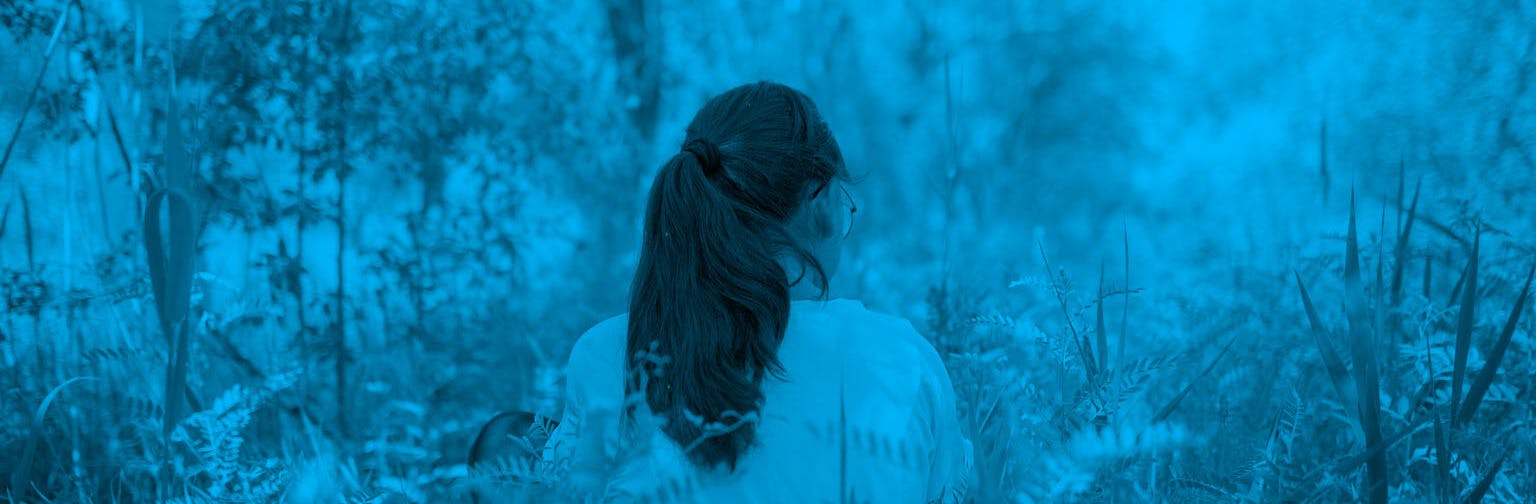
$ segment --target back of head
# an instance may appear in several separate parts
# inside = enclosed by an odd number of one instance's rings
[[[809,279],[824,291],[828,280],[820,263],[789,229],[789,220],[801,207],[807,193],[846,175],[838,145],[809,97],[781,84],[763,82],[739,86],[709,100],[688,125],[682,150],[665,163],[653,182],[645,212],[641,253],[630,296],[627,343],[626,396],[642,394],[649,409],[664,420],[663,431],[682,446],[693,463],[709,467],[723,462],[732,468],[754,439],[756,414],[763,403],[762,380],[766,374],[781,371],[776,354],[788,323],[791,283]],[[794,279],[785,271],[784,258],[800,264]]]

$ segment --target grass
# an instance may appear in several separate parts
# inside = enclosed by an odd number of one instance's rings
[[[414,172],[379,172],[364,160],[348,175],[324,178],[327,159],[379,146],[345,144],[297,150],[298,165],[262,166],[296,179],[296,198],[263,197],[275,218],[252,233],[249,271],[214,271],[197,242],[211,202],[204,186],[183,183],[211,154],[188,155],[209,122],[181,115],[197,97],[170,92],[164,106],[144,92],[151,114],[115,104],[107,91],[100,134],[120,161],[133,198],[131,243],[109,238],[98,257],[63,261],[50,249],[51,219],[65,205],[100,204],[104,223],[112,203],[57,200],[25,170],[13,170],[0,217],[0,246],[26,263],[0,265],[8,310],[0,320],[0,351],[13,367],[0,374],[0,450],[0,472],[8,501],[312,501],[459,500],[468,481],[537,476],[551,486],[560,468],[511,465],[480,471],[466,463],[475,433],[498,421],[493,412],[557,397],[529,385],[535,372],[558,385],[562,346],[585,317],[573,307],[554,316],[520,311],[513,300],[554,295],[512,287],[480,296],[447,278],[442,263],[484,252],[479,229],[448,235],[423,214],[409,225],[410,246],[373,249],[364,241],[368,183],[394,176],[410,182]],[[946,235],[940,275],[922,313],[915,292],[897,302],[942,352],[955,382],[963,428],[976,446],[975,502],[1470,502],[1506,500],[1536,487],[1529,441],[1531,345],[1530,291],[1536,265],[1509,250],[1527,244],[1529,229],[1467,226],[1445,200],[1480,188],[1437,186],[1435,177],[1413,177],[1401,158],[1395,174],[1370,186],[1395,186],[1372,239],[1351,194],[1346,222],[1328,222],[1343,238],[1318,256],[1259,252],[1239,268],[1243,283],[1222,284],[1220,264],[1165,264],[1167,244],[1131,247],[1131,223],[1122,224],[1122,243],[1096,247],[1067,240],[1035,240],[1040,266],[1025,237],[1011,242],[1029,274],[1012,284],[964,283],[950,274],[968,259],[958,237]],[[945,178],[939,191],[946,220],[962,221],[975,163],[955,130],[956,114],[945,92]],[[860,449],[915,460],[911,446],[841,425],[825,440],[844,456]],[[3,175],[18,142],[31,141],[27,121],[67,24],[61,17],[0,164]],[[1317,128],[1322,199],[1343,208],[1327,191],[1345,160],[1329,164],[1328,120]],[[368,112],[340,94],[332,106],[295,105],[302,124],[329,110]],[[313,259],[329,251],[303,232],[336,224],[336,261]],[[258,278],[247,292],[221,290],[222,275]],[[559,289],[608,291],[612,284],[569,280]],[[312,86],[321,66],[305,64],[297,80]],[[441,209],[484,211],[479,201],[449,202]],[[146,130],[165,158],[134,141]],[[1213,197],[1200,202],[1227,212],[1243,211]],[[321,261],[336,268],[335,278],[308,270]],[[296,128],[297,145],[310,146],[310,128]],[[153,47],[136,73],[156,70]],[[358,314],[375,303],[383,323]],[[300,234],[270,243],[297,223]],[[329,365],[327,373],[289,372]],[[1111,302],[1120,296],[1118,331]],[[336,294],[314,286],[334,280]]]
[[[1314,340],[1331,383],[1346,410],[1355,412],[1354,421],[1363,434],[1366,451],[1362,458],[1367,470],[1360,492],[1374,502],[1386,502],[1392,480],[1388,447],[1412,435],[1425,421],[1414,421],[1390,441],[1382,438],[1381,378],[1376,349],[1402,340],[1399,314],[1403,312],[1402,280],[1408,259],[1408,243],[1417,212],[1421,184],[1417,184],[1405,215],[1399,214],[1391,286],[1383,286],[1382,257],[1378,258],[1377,292],[1389,292],[1389,297],[1375,296],[1374,322],[1367,314],[1371,311],[1360,275],[1359,249],[1352,197],[1344,263],[1345,310],[1350,331],[1351,367],[1333,349],[1331,333],[1323,322],[1299,273],[1293,274]],[[1536,265],[1532,266],[1500,332],[1470,388],[1466,387],[1469,360],[1478,319],[1481,231],[1474,229],[1466,265],[1452,289],[1451,297],[1457,300],[1452,357],[1453,365],[1449,400],[1444,405],[1433,405],[1429,414],[1433,432],[1428,449],[1435,454],[1431,481],[1436,502],[1448,502],[1458,493],[1456,480],[1451,473],[1457,434],[1473,417],[1494,380],[1527,303],[1531,280],[1536,274]],[[1508,454],[1505,450],[1462,498],[1462,502],[1477,502],[1485,496]],[[1431,262],[1425,261],[1423,297],[1431,297]],[[1430,379],[1434,381],[1433,355],[1426,354]],[[1400,174],[1398,202],[1401,208],[1404,176]],[[1377,336],[1376,331],[1386,331],[1385,338]]]
[[[1510,308],[1483,344],[1479,304],[1487,302],[1486,273],[1473,255],[1483,241],[1474,235],[1446,332],[1436,332],[1432,320],[1422,350],[1450,347],[1453,397],[1437,403],[1434,392],[1427,396],[1433,411],[1415,417],[1388,406],[1406,395],[1399,387],[1418,387],[1437,373],[1402,373],[1399,366],[1382,366],[1399,341],[1413,341],[1391,314],[1413,314],[1425,296],[1396,295],[1413,249],[1400,243],[1374,247],[1375,280],[1364,280],[1365,248],[1351,217],[1341,270],[1290,271],[1301,310],[1294,326],[1312,346],[1296,360],[1279,353],[1274,373],[1286,382],[1288,369],[1303,373],[1315,362],[1320,388],[1307,388],[1305,374],[1295,374],[1298,407],[1281,411],[1250,395],[1267,374],[1264,350],[1245,334],[1284,334],[1283,312],[1244,312],[1240,304],[1219,311],[1217,320],[1172,339],[1184,346],[1166,347],[1171,329],[1130,310],[1129,297],[1149,295],[1143,289],[1113,285],[1104,266],[1089,293],[1074,292],[1071,280],[1053,261],[1045,271],[1050,273],[1011,291],[1015,298],[938,300],[956,322],[927,331],[944,349],[961,398],[967,431],[976,445],[978,476],[973,498],[1036,501],[1213,500],[1256,502],[1356,499],[1414,501],[1405,491],[1434,502],[1492,500],[1520,481],[1514,474],[1527,463],[1523,451],[1497,449],[1499,441],[1519,434],[1487,431],[1512,412],[1508,399],[1489,400],[1510,373],[1500,368],[1523,353],[1521,321],[1536,268],[1527,265]],[[139,298],[151,302],[163,339],[141,344],[163,355],[166,393],[139,412],[140,421],[153,416],[164,440],[172,439],[168,426],[187,426],[193,416],[209,428],[187,429],[190,438],[151,460],[171,466],[177,452],[202,449],[226,462],[167,470],[194,471],[208,492],[238,484],[243,472],[277,459],[287,471],[302,471],[307,459],[267,458],[233,448],[223,428],[254,436],[250,446],[262,446],[255,433],[284,415],[261,416],[310,398],[288,392],[230,410],[229,402],[182,406],[197,374],[216,369],[191,365],[199,359],[216,364],[233,357],[199,357],[188,350],[203,330],[186,328],[198,288],[191,278],[189,200],[178,190],[162,189],[147,204],[144,252],[152,290]],[[64,483],[41,469],[69,439],[57,426],[59,404],[104,399],[94,389],[131,373],[131,368],[104,365],[145,350],[99,348],[80,358],[105,376],[100,382],[62,381],[43,390],[23,427],[20,464],[9,468],[9,486],[54,493]],[[1342,294],[1342,319],[1330,322],[1306,277],[1340,273],[1323,290]],[[390,492],[383,482],[356,475],[341,477],[341,486],[372,495]],[[315,435],[313,453],[353,453],[334,431]],[[422,483],[426,495],[452,495],[451,475]],[[1118,334],[1110,336],[1109,300],[1125,295]],[[293,492],[303,475],[260,481]],[[359,354],[359,370],[394,357]],[[423,466],[381,464],[370,467],[406,474]],[[1255,417],[1265,417],[1262,435],[1245,432]],[[1428,454],[1428,465],[1417,465],[1407,457],[1417,449]],[[239,422],[207,423],[249,409]],[[104,449],[85,447],[87,457],[101,457]],[[1408,210],[1399,242],[1409,239]],[[1225,464],[1198,452],[1220,452]],[[1484,349],[1481,360],[1471,358],[1473,348]],[[240,352],[213,344],[213,352]],[[1426,282],[1432,298],[1445,297]],[[1134,304],[1150,312],[1156,302]],[[79,396],[58,392],[70,386]]]
[[[36,248],[35,244],[33,220],[30,200],[25,189],[18,189],[18,197],[21,203],[22,212],[23,234],[24,246],[26,254],[27,264],[27,269],[35,274],[38,270],[35,252]]]
[[[0,154],[0,177],[3,177],[11,157],[14,148],[21,135],[29,114],[40,90],[49,65],[58,46],[58,42],[68,19],[67,13],[72,4],[67,2],[59,13],[57,22],[43,55],[43,62],[35,79],[16,125],[6,144],[3,154]]]
[[[1458,418],[1468,422],[1472,419],[1492,383],[1496,379],[1499,367],[1508,350],[1528,298],[1533,277],[1536,277],[1536,264],[1533,264],[1518,297],[1509,312],[1507,320],[1476,379],[1471,385],[1465,400],[1461,405]]]
[[[1354,367],[1354,376],[1358,392],[1358,419],[1365,436],[1366,449],[1370,452],[1367,462],[1368,476],[1366,480],[1366,489],[1373,504],[1386,503],[1388,496],[1386,462],[1386,451],[1381,432],[1381,411],[1379,391],[1380,384],[1377,358],[1374,352],[1378,341],[1367,319],[1368,309],[1363,285],[1360,278],[1360,262],[1355,213],[1355,199],[1352,191],[1350,202],[1350,217],[1346,248],[1345,279],[1346,306]]]
[[[1451,408],[1451,423],[1454,428],[1460,423],[1460,412],[1457,406],[1462,403],[1463,383],[1467,370],[1467,363],[1475,321],[1475,314],[1478,300],[1479,254],[1482,233],[1476,231],[1464,280],[1456,286],[1460,293],[1460,308],[1456,326]]]

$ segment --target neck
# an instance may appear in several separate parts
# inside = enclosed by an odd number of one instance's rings
[[[822,290],[815,285],[815,273],[810,268],[805,268],[804,276],[796,283],[790,286],[789,296],[791,301],[804,300],[817,300],[821,298]],[[802,265],[798,261],[787,259],[781,259],[780,262],[790,282],[801,276]]]
[[[790,287],[790,298],[792,301],[801,300],[817,300],[821,298],[822,290],[816,287],[808,275],[807,278],[803,279],[797,284]]]

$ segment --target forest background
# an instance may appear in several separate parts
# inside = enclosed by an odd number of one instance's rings
[[[1536,322],[1527,293],[1536,262],[1536,92],[1536,1],[1273,2],[893,1],[878,5],[823,0],[343,1],[0,1],[0,216],[0,495],[16,502],[263,501],[439,501],[462,498],[476,476],[463,463],[473,435],[496,411],[560,412],[565,353],[583,329],[624,309],[645,188],[705,98],[743,82],[770,79],[801,88],[817,101],[857,175],[858,222],[831,292],[913,320],[946,358],[977,455],[973,501],[1516,502],[1536,497]]]

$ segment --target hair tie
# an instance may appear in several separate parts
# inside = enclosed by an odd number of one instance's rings
[[[706,139],[696,138],[686,142],[683,147],[684,151],[692,154],[700,165],[705,175],[709,176],[719,172],[722,168],[721,161],[721,154],[717,146],[712,142]]]

